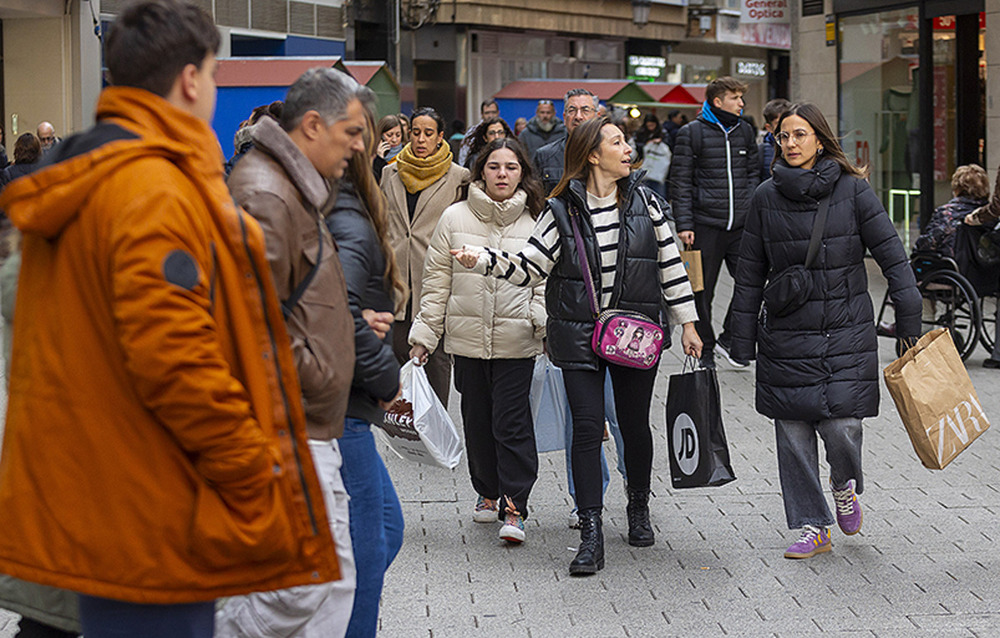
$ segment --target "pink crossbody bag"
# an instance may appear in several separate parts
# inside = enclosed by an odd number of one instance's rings
[[[649,369],[657,365],[664,343],[664,332],[659,324],[641,313],[623,310],[610,309],[599,312],[597,300],[590,269],[574,208],[570,206],[570,218],[573,229],[576,248],[588,294],[588,298],[595,323],[591,344],[593,350],[597,356],[617,365],[642,369]]]

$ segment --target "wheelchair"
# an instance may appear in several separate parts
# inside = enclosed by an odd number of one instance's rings
[[[922,300],[921,334],[937,328],[948,328],[961,359],[966,360],[980,341],[992,350],[993,332],[986,338],[983,328],[983,311],[987,309],[986,298],[980,299],[973,284],[961,273],[956,260],[939,254],[926,252],[916,252],[911,256],[910,264],[914,272]],[[886,310],[892,303],[887,290],[877,320],[879,336],[895,336],[894,329],[889,329],[883,319]],[[989,308],[991,313],[995,313],[996,297],[992,296]],[[991,314],[989,328],[992,332],[995,314]]]

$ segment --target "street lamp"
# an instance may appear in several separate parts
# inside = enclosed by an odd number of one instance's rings
[[[631,2],[633,13],[633,23],[640,28],[644,26],[648,23],[652,0],[631,0]]]

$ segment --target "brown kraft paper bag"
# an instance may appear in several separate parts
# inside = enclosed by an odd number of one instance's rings
[[[701,250],[688,249],[678,251],[682,260],[690,282],[692,292],[700,292],[704,290],[704,283],[702,265]]]
[[[884,379],[917,454],[924,466],[931,469],[943,469],[989,427],[989,422],[981,407],[978,397],[952,339],[946,328],[938,328],[924,335],[901,357],[885,368]]]

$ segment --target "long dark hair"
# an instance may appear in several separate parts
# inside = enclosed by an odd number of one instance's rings
[[[375,229],[386,264],[384,279],[387,287],[396,290],[395,301],[396,311],[400,309],[407,296],[407,289],[400,275],[394,252],[389,240],[388,218],[386,200],[375,178],[372,168],[372,158],[377,141],[375,134],[375,122],[371,112],[366,109],[365,151],[353,154],[344,177],[353,184],[367,214]]]
[[[491,117],[484,120],[478,124],[473,133],[466,143],[469,145],[468,156],[473,157],[488,145],[487,134],[490,126],[500,123],[503,128],[505,137],[510,138],[514,138],[515,136],[506,121],[498,117]]]
[[[32,133],[28,132],[18,136],[13,150],[14,164],[31,164],[37,162],[41,155],[41,145],[39,139]]]
[[[779,118],[776,128],[779,132],[782,124],[787,117],[795,115],[805,120],[813,129],[822,146],[824,154],[840,165],[843,173],[864,179],[868,177],[869,169],[867,165],[859,167],[848,159],[822,112],[816,105],[808,102],[802,102],[791,105]],[[775,162],[782,153],[781,148],[776,142]]]
[[[524,190],[527,196],[526,207],[533,219],[537,219],[546,204],[543,187],[523,146],[516,138],[510,137],[495,139],[488,143],[479,155],[472,172],[472,181],[483,180],[483,172],[490,156],[497,150],[504,148],[510,149],[516,156],[521,168],[521,179],[519,187]]]
[[[568,137],[565,152],[565,169],[562,177],[549,195],[549,198],[559,197],[567,190],[571,180],[576,179],[586,182],[589,177],[591,169],[589,158],[592,153],[599,151],[603,138],[603,128],[607,125],[618,126],[608,116],[600,116],[591,119],[577,126]],[[624,198],[626,189],[619,183],[618,194],[618,202],[619,208],[625,205]]]

